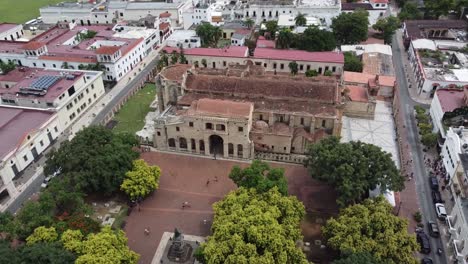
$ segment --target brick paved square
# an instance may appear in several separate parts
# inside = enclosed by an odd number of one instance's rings
[[[150,263],[160,241],[162,235],[165,231],[172,232],[176,226],[185,234],[201,236],[206,236],[210,234],[210,225],[213,217],[212,204],[221,199],[230,191],[236,188],[235,184],[227,177],[233,165],[248,166],[248,163],[172,154],[156,152],[142,153],[142,158],[152,165],[159,165],[163,173],[160,179],[160,188],[142,203],[139,211],[135,209],[127,219],[125,230],[129,240],[129,246],[141,255],[140,263]],[[271,166],[285,168],[288,181],[290,194],[295,195],[304,203],[308,211],[330,213],[337,213],[335,202],[336,196],[331,188],[312,179],[305,168],[300,165],[281,164],[275,163]],[[304,232],[306,240],[314,239],[315,234],[306,226]],[[144,235],[144,228],[149,228],[151,232],[149,236]],[[190,208],[182,208],[183,202],[189,202]],[[219,179],[216,183],[215,176]],[[203,220],[208,220],[206,225]],[[207,180],[211,181],[207,186]]]

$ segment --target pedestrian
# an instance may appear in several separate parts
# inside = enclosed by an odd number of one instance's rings
[[[147,237],[150,233],[150,232],[149,228],[145,228],[144,231],[145,235],[147,235]]]
[[[205,218],[203,221],[204,225],[208,224],[207,223],[207,220]]]
[[[215,183],[216,182],[218,182],[218,177],[216,175],[214,178]]]
[[[209,178],[206,183],[206,186],[208,186],[210,182]]]

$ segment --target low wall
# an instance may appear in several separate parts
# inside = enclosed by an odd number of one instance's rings
[[[306,156],[305,155],[297,154],[287,154],[275,153],[263,152],[255,151],[254,155],[255,159],[266,160],[292,163],[303,164],[306,158]]]

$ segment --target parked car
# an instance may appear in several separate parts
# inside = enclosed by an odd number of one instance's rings
[[[423,258],[421,261],[421,264],[433,264],[433,263],[432,259],[425,257],[427,258]]]
[[[49,182],[51,178],[51,176],[47,176],[49,177],[46,177],[41,185],[42,188],[46,188],[47,187]]]
[[[439,190],[439,186],[438,181],[436,177],[430,176],[432,177],[429,177],[430,186],[432,190],[438,191]]]
[[[429,221],[427,225],[428,227],[429,235],[433,237],[439,237],[440,235],[439,229],[437,223],[432,221]]]
[[[420,245],[420,252],[424,254],[428,254],[431,252],[431,248],[429,238],[424,232],[425,231],[418,231],[417,234],[417,241]]]
[[[444,203],[443,199],[442,201],[441,193],[438,191],[432,190],[432,198],[434,203]]]
[[[444,204],[438,203],[436,203],[435,206],[436,211],[437,215],[438,218],[442,220],[445,220],[447,216],[446,210]]]

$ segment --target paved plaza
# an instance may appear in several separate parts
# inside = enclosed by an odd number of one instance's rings
[[[209,235],[213,214],[211,205],[220,199],[231,190],[236,188],[235,184],[227,177],[233,165],[247,166],[249,163],[223,160],[215,160],[208,158],[157,152],[146,152],[141,155],[149,164],[161,166],[162,174],[160,181],[160,188],[143,202],[139,212],[136,208],[127,219],[125,230],[129,239],[129,246],[141,255],[140,263],[150,263],[155,253],[161,238],[164,232],[173,232],[177,226],[185,235],[205,236]],[[283,164],[276,163],[271,166],[285,168],[288,181],[290,194],[295,195],[305,204],[307,210],[313,212],[321,212],[328,214],[337,212],[335,201],[336,196],[331,188],[312,179],[305,168],[301,165]],[[304,239],[315,239],[312,235],[307,233]],[[182,208],[183,202],[189,202],[190,207]],[[150,235],[145,235],[144,228],[150,229]]]

